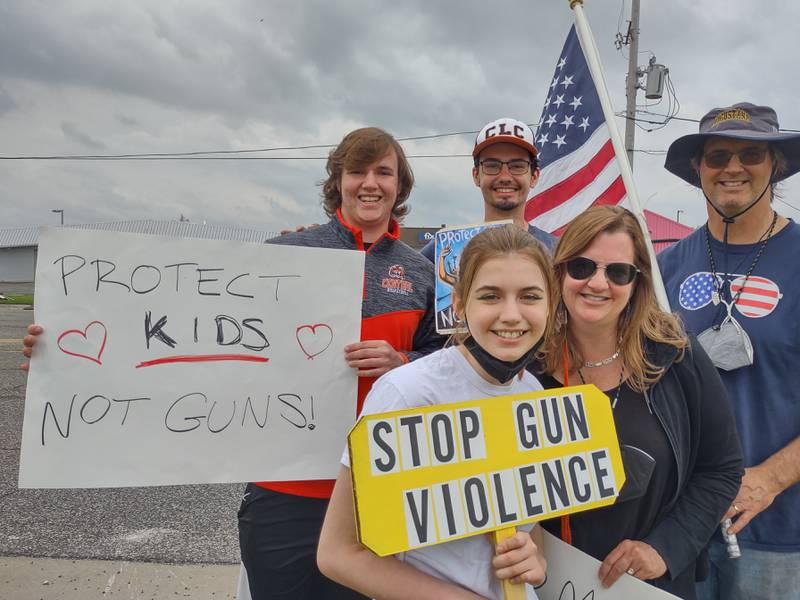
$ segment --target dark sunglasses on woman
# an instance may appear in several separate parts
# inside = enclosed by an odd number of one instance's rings
[[[608,281],[617,285],[626,285],[632,282],[640,271],[632,264],[621,262],[608,263],[604,266],[586,257],[576,257],[566,262],[566,271],[573,279],[580,280],[585,280],[590,278],[594,275],[598,268],[604,269]]]

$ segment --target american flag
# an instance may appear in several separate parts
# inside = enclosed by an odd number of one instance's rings
[[[735,296],[741,289],[741,293],[735,305],[736,310],[743,315],[752,318],[764,317],[773,311],[782,297],[779,287],[774,281],[763,277],[752,276],[745,282],[745,275],[734,274],[729,276],[731,278],[728,298]],[[679,295],[680,306],[688,310],[697,310],[706,306],[712,301],[714,292],[716,288],[713,274],[709,272],[697,272],[688,277],[680,286]],[[718,282],[721,278],[717,274]]]
[[[526,204],[525,219],[540,228],[558,234],[573,218],[590,206],[604,204],[618,204],[625,199],[626,193],[597,92],[573,25],[570,31],[555,70],[536,135],[536,146],[540,150],[541,172],[539,180]]]

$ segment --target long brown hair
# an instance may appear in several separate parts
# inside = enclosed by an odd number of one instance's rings
[[[628,305],[619,318],[617,330],[621,338],[621,355],[629,375],[628,384],[634,389],[642,392],[660,378],[664,370],[648,361],[645,351],[646,340],[667,344],[679,349],[679,361],[688,342],[682,326],[677,317],[664,311],[658,306],[653,283],[652,268],[643,234],[635,216],[629,210],[616,206],[597,206],[589,209],[577,216],[566,228],[557,246],[554,259],[554,274],[556,281],[556,295],[560,310],[566,310],[561,302],[563,284],[566,273],[566,262],[578,256],[602,233],[625,233],[632,239],[634,250],[634,264],[640,271],[633,283],[633,289]],[[557,329],[546,340],[542,350],[542,360],[545,372],[556,373],[563,368],[563,350],[566,343],[569,365],[576,366],[583,364],[584,360],[571,333],[569,319],[566,325]]]
[[[555,304],[555,282],[552,272],[552,263],[543,246],[532,235],[513,224],[490,227],[475,235],[468,243],[462,252],[459,260],[458,277],[453,289],[454,305],[458,303],[458,311],[463,315],[476,274],[482,265],[489,260],[514,254],[518,254],[533,261],[541,272],[546,288],[546,296],[549,316],[543,336],[546,340],[550,333],[553,323],[552,317]],[[469,334],[463,333],[451,336],[450,343],[461,343]]]
[[[384,157],[393,149],[396,153],[398,164],[398,194],[391,213],[395,219],[400,220],[411,210],[405,203],[411,192],[414,182],[413,172],[402,148],[395,138],[382,129],[374,127],[355,129],[347,134],[335,149],[330,152],[326,165],[328,178],[321,182],[323,208],[329,218],[334,216],[342,203],[340,187],[343,172],[347,169],[363,168]]]

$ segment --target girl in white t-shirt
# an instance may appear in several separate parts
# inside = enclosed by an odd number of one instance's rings
[[[486,229],[471,240],[460,257],[459,276],[453,291],[453,306],[458,317],[467,327],[470,333],[455,337],[456,344],[388,372],[377,381],[367,397],[362,414],[381,413],[400,409],[541,390],[538,380],[524,369],[535,353],[549,323],[553,289],[551,264],[542,246],[531,235],[514,225]],[[357,542],[353,496],[347,451],[345,455],[322,529],[318,550],[318,562],[323,574],[368,596],[384,599],[502,598],[500,579],[509,579],[515,583],[539,584],[544,580],[546,565],[541,549],[541,530],[529,525],[495,547],[490,535],[478,535],[381,558]],[[528,598],[536,598],[532,585],[527,585]]]

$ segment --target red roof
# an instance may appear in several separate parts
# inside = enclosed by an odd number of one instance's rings
[[[645,209],[644,214],[650,236],[653,242],[654,250],[656,254],[692,233],[694,229],[662,215]],[[567,225],[552,233],[560,237]]]
[[[645,209],[644,213],[650,235],[653,242],[655,252],[658,253],[676,242],[692,233],[694,229],[662,215]]]

